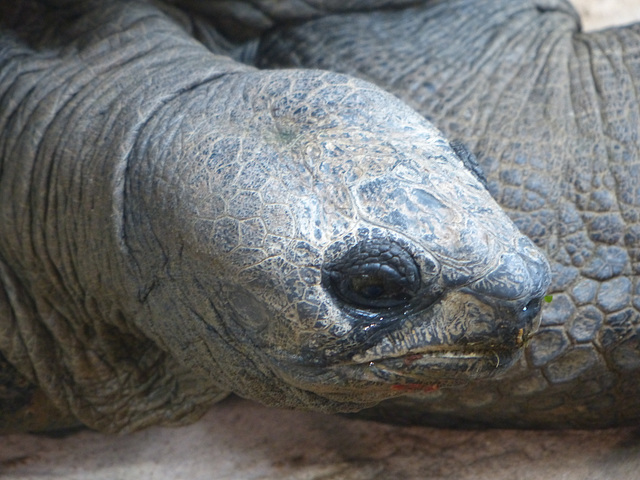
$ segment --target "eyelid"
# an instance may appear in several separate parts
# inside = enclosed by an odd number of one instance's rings
[[[384,239],[376,239],[362,242],[351,248],[335,261],[328,264],[323,268],[324,284],[339,301],[346,306],[368,309],[392,308],[406,304],[418,291],[420,284],[420,277],[419,268],[412,256],[397,243]]]

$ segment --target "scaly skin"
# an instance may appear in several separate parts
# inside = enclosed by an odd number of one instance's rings
[[[625,425],[640,420],[640,313],[640,286],[637,275],[640,268],[640,152],[638,87],[640,80],[640,25],[635,25],[587,34],[580,32],[576,12],[564,1],[451,0],[404,11],[335,16],[276,32],[262,40],[258,64],[264,67],[299,66],[331,69],[365,78],[394,93],[445,131],[449,138],[462,139],[476,154],[488,178],[489,190],[522,231],[544,250],[553,265],[552,303],[544,306],[541,329],[532,339],[520,364],[499,380],[475,383],[461,390],[450,390],[391,402],[370,415],[416,423],[544,427]]]
[[[210,52],[189,33],[191,26],[178,11],[141,2],[60,2],[61,8],[38,7],[5,15],[0,47],[0,317],[0,351],[9,363],[6,385],[20,385],[26,410],[38,409],[40,391],[60,413],[34,427],[44,429],[69,417],[103,431],[126,431],[154,424],[178,424],[194,420],[212,403],[231,392],[271,405],[336,412],[355,411],[414,389],[432,390],[494,375],[514,362],[538,323],[541,298],[549,284],[549,265],[531,241],[517,230],[472,171],[473,161],[459,146],[455,150],[429,122],[395,98],[371,84],[339,74],[304,70],[259,71]],[[4,428],[35,428],[24,418],[2,419]]]

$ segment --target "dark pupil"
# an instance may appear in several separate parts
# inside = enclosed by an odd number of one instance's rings
[[[383,279],[377,276],[373,276],[363,275],[364,276],[356,277],[351,279],[351,289],[356,293],[365,298],[372,299],[376,299],[382,297],[385,293],[385,288]]]
[[[346,274],[343,278],[344,283],[341,289],[345,296],[362,305],[383,307],[384,306],[391,306],[396,303],[401,302],[409,298],[407,279],[402,277],[398,272],[389,266],[369,265],[364,265],[359,268]]]

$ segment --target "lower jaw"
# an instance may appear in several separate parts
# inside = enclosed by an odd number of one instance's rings
[[[520,357],[521,350],[513,351],[485,352],[444,351],[406,355],[395,358],[376,360],[359,364],[338,364],[319,372],[313,367],[285,369],[287,371],[296,370],[297,374],[283,376],[284,381],[301,389],[309,391],[332,402],[352,404],[349,409],[339,411],[352,411],[372,406],[386,399],[408,394],[421,394],[432,395],[442,388],[462,386],[474,381],[490,378],[504,371]]]

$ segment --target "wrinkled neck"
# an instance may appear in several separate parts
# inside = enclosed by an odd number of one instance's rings
[[[176,418],[198,410],[182,405],[179,367],[130,320],[140,309],[140,282],[124,237],[125,180],[143,127],[165,103],[204,82],[223,76],[235,67],[232,61],[213,56],[161,13],[147,4],[114,4],[77,18],[77,24],[67,25],[54,48],[44,48],[40,38],[30,38],[27,30],[0,38],[0,220],[0,282],[4,291],[0,298],[0,322],[7,335],[0,338],[0,351],[29,379],[37,382],[63,413],[71,413],[95,428],[112,429],[140,426],[154,421],[154,409],[172,409]],[[162,391],[155,406],[146,405],[147,379]],[[205,396],[195,403],[208,403],[208,384],[191,394]],[[100,28],[92,29],[92,15],[104,15]],[[111,423],[118,411],[126,411],[121,424]]]

